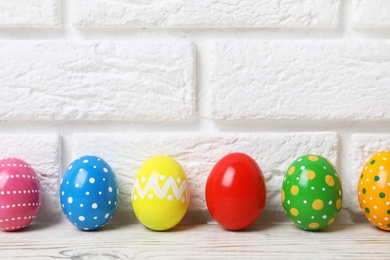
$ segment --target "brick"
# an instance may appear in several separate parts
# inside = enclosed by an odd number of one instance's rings
[[[270,41],[264,42],[242,41],[226,41],[216,42],[210,53],[211,70],[209,80],[211,95],[209,102],[210,110],[210,116],[215,119],[231,120],[238,119],[304,119],[311,120],[315,119],[336,120],[385,120],[390,119],[390,92],[385,90],[390,83],[390,77],[388,73],[390,69],[390,43],[386,41],[321,41],[303,40],[301,41]]]
[[[251,156],[257,161],[265,176],[267,188],[267,202],[266,211],[270,212],[275,211],[283,212],[280,196],[280,191],[285,171],[292,162],[300,156],[308,153],[321,154],[333,162],[337,161],[338,138],[335,132],[324,132],[322,133],[299,133],[229,134],[161,133],[139,134],[76,134],[70,141],[72,145],[72,157],[75,158],[88,154],[96,155],[104,159],[110,164],[117,176],[120,189],[120,206],[119,211],[127,211],[131,209],[131,194],[134,177],[141,165],[147,160],[156,155],[167,155],[176,159],[183,167],[189,179],[191,190],[191,201],[189,210],[193,212],[207,210],[204,194],[206,180],[212,168],[219,159],[231,152],[242,152]]]
[[[6,0],[0,0],[0,27],[50,27],[59,25],[59,5],[57,0],[14,0],[10,1]]]
[[[5,94],[0,97],[0,118],[12,120],[18,119],[49,120],[120,120],[124,121],[173,120],[191,119],[195,112],[193,73],[194,67],[193,46],[189,43],[178,42],[166,43],[128,42],[87,42],[75,41],[69,42],[47,41],[8,41],[0,43],[0,84]]]
[[[378,152],[382,151],[386,151],[390,150],[390,135],[386,134],[355,134],[352,136],[351,157],[352,177],[348,180],[351,182],[347,185],[354,187],[349,193],[352,198],[350,199],[351,203],[350,210],[353,212],[361,213],[361,210],[359,206],[357,190],[359,178],[362,172],[364,166],[371,156]]]
[[[41,135],[20,135],[2,134],[0,137],[0,158],[4,158],[13,157],[21,159],[29,163],[39,177],[43,193],[42,194],[42,205],[37,218],[37,221],[45,222],[46,224],[58,220],[61,215],[61,209],[59,203],[59,193],[58,195],[61,162],[60,155],[60,140],[58,135],[49,134]]]
[[[389,17],[390,11],[390,2],[381,0],[353,0],[353,26],[358,27],[386,27],[386,28],[390,27],[390,21]]]
[[[227,1],[217,0],[213,1],[205,0],[196,1],[188,0],[135,1],[107,0],[72,0],[73,25],[84,27],[97,27],[102,26],[125,27],[227,27],[317,27],[337,27],[339,19],[340,0],[332,0],[314,1],[310,0],[296,1],[283,0],[279,1],[255,0],[241,0]]]

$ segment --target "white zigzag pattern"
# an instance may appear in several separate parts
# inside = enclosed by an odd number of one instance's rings
[[[186,194],[186,198],[187,204],[189,201],[189,192],[187,182],[186,180],[183,180],[179,189],[173,177],[171,176],[168,178],[161,189],[158,183],[158,179],[156,175],[152,175],[148,180],[143,189],[140,186],[139,180],[137,177],[135,180],[133,191],[133,195],[135,190],[137,191],[139,196],[143,199],[146,195],[150,188],[153,188],[154,192],[157,197],[161,199],[165,198],[170,187],[172,187],[173,192],[177,200],[180,200],[185,190]]]

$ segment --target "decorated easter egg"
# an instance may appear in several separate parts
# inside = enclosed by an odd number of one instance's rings
[[[22,160],[14,158],[8,158],[0,161],[0,229],[7,231],[14,231],[19,230],[28,225],[35,219],[41,205],[41,188],[39,180],[36,174],[29,164]]]
[[[322,156],[308,154],[301,157],[294,161],[287,170],[283,182],[281,195],[283,205],[285,212],[292,222],[301,228],[307,230],[320,230],[333,223],[342,207],[342,186],[340,178],[331,162]]]
[[[256,162],[248,155],[241,153],[233,153],[227,155],[218,161],[210,173],[207,180],[205,193],[207,206],[211,215],[215,220],[219,224],[226,229],[231,230],[241,230],[246,228],[255,222],[262,212],[265,206],[266,200],[266,186],[262,172]]]
[[[366,218],[374,225],[383,230],[390,231],[390,151],[383,151],[373,155],[364,166],[358,184],[358,198],[360,206]]]
[[[70,163],[63,177],[60,187],[60,200],[63,212],[67,218],[73,225],[82,230],[95,230],[106,224],[112,217],[116,209],[118,202],[118,196],[119,192],[115,175],[108,163],[96,156],[84,156]]]
[[[143,225],[152,230],[158,231],[162,231],[170,229],[178,224],[184,216],[189,205],[190,195],[189,183],[186,175],[182,167],[177,161],[170,157],[166,156],[156,156],[145,162],[141,167],[135,177],[132,194],[132,207],[137,218]]]

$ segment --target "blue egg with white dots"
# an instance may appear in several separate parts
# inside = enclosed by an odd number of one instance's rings
[[[106,224],[112,217],[116,209],[118,202],[118,196],[119,192],[116,177],[109,164],[99,157],[93,156],[84,156],[70,163],[63,177],[60,187],[60,200],[63,212],[67,218],[73,225],[82,230],[95,230]]]

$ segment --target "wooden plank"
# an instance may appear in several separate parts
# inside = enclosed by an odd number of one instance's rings
[[[168,232],[157,232],[151,231],[138,224],[124,225],[108,225],[98,231],[92,232],[79,231],[67,222],[51,226],[31,226],[20,232],[8,233],[0,232],[0,259],[7,259],[136,259],[140,258],[165,259],[219,259],[286,258],[355,258],[368,259],[366,258],[385,259],[390,259],[390,233],[378,229],[368,224],[353,224],[334,225],[323,231],[317,232],[309,232],[301,230],[290,224],[282,224],[256,225],[245,231],[237,232],[226,231],[217,225],[185,225],[179,226]]]

